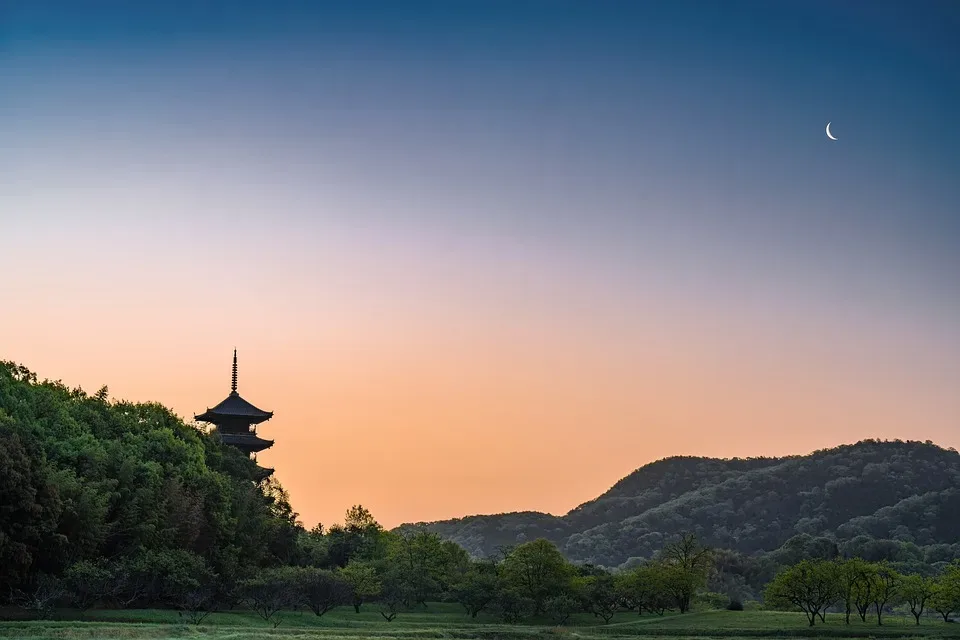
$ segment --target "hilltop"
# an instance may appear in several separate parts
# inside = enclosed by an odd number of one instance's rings
[[[960,453],[926,442],[866,441],[784,458],[739,458],[671,457],[647,464],[620,480],[609,491],[561,516],[530,512],[477,516],[419,524],[460,545],[476,556],[494,555],[499,547],[543,537],[555,542],[570,561],[617,567],[632,558],[649,557],[663,546],[664,540],[682,532],[694,532],[709,545],[749,554],[775,551],[796,535],[862,545],[869,539],[891,540],[923,547],[960,541]]]

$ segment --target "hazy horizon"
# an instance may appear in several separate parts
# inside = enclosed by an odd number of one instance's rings
[[[960,448],[960,123],[954,115],[960,102],[960,8],[954,3],[739,1],[720,4],[542,1],[385,2],[163,3],[36,1],[0,5],[0,253],[10,276],[0,283],[0,357],[91,392],[106,383],[115,397],[161,402],[188,419],[227,396],[233,347],[239,349],[240,395],[276,416],[259,430],[277,443],[258,457],[286,487],[305,524],[339,522],[349,505],[364,503],[384,525],[520,510],[566,512],[651,460],[679,454],[719,457],[796,454],[868,438],[916,440]]]

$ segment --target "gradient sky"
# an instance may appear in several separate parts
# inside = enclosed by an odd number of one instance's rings
[[[562,513],[597,495],[639,465],[669,455],[749,456],[800,453],[869,437],[925,440],[960,448],[960,84],[960,5],[952,1],[655,2],[569,1],[117,2],[0,0],[0,357],[91,391],[106,383],[116,398],[160,401],[188,418],[227,395],[232,348],[239,348],[241,394],[276,416],[260,430],[277,444],[259,459],[275,469],[306,524],[337,522],[351,504],[363,503],[385,524],[525,509]]]

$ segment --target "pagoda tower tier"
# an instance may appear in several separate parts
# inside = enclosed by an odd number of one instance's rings
[[[207,408],[205,412],[194,416],[195,421],[207,422],[214,425],[214,433],[218,434],[224,443],[240,450],[249,455],[270,448],[275,441],[261,438],[256,434],[256,425],[268,420],[273,416],[273,412],[263,411],[241,397],[237,391],[237,353],[234,349],[231,387],[231,391],[228,397],[212,408]],[[273,474],[273,469],[259,467],[261,479]]]

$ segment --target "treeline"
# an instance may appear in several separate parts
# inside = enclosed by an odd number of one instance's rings
[[[588,612],[607,622],[620,610],[664,614],[666,610],[688,611],[698,591],[702,589],[713,566],[711,551],[701,546],[692,535],[668,544],[656,558],[630,570],[614,574],[595,566],[570,564],[551,541],[540,539],[502,550],[498,556],[480,560],[471,559],[461,547],[425,530],[397,532],[384,531],[362,506],[349,510],[345,526],[334,526],[326,534],[319,528],[301,535],[302,565],[269,570],[241,586],[249,605],[267,621],[284,610],[304,606],[320,615],[339,605],[352,605],[357,612],[370,602],[388,622],[404,611],[426,607],[429,602],[457,602],[471,618],[486,611],[511,624],[533,618],[563,624],[575,613]]]
[[[240,574],[219,575],[195,553],[170,551],[110,559],[81,560],[66,567],[61,575],[40,574],[11,603],[48,618],[59,605],[85,612],[93,607],[139,608],[148,607],[176,608],[185,619],[199,625],[214,610],[251,609],[270,624],[280,625],[285,612],[306,609],[320,616],[339,606],[351,606],[358,614],[363,607],[374,607],[386,621],[393,621],[401,612],[427,608],[429,602],[456,602],[474,619],[484,611],[509,624],[531,620],[565,624],[576,613],[589,613],[606,623],[620,610],[663,615],[668,611],[688,612],[713,569],[713,553],[688,535],[666,546],[656,558],[628,570],[612,573],[597,567],[568,563],[553,543],[540,539],[503,550],[497,557],[472,560],[462,548],[426,530],[394,532],[384,530],[367,510],[358,505],[349,510],[344,524],[297,531],[289,563],[252,569]]]
[[[718,549],[715,553],[715,569],[709,580],[708,589],[742,601],[761,599],[765,586],[784,568],[806,560],[810,561],[859,558],[872,563],[883,563],[903,574],[916,574],[929,577],[938,575],[960,557],[960,543],[930,545],[922,548],[909,541],[872,538],[868,536],[858,536],[850,540],[838,541],[834,537],[799,534],[789,539],[780,548],[764,553],[749,554],[727,549]]]
[[[894,606],[901,605],[908,607],[918,626],[925,613],[935,612],[948,622],[952,613],[960,611],[960,562],[948,566],[937,576],[903,574],[885,561],[873,563],[859,558],[830,560],[802,561],[781,571],[766,587],[764,600],[767,607],[800,610],[805,614],[810,626],[814,626],[818,618],[825,623],[827,611],[836,610],[843,614],[845,623],[849,624],[853,613],[865,622],[868,615],[875,615],[878,626],[883,624],[883,614]]]

